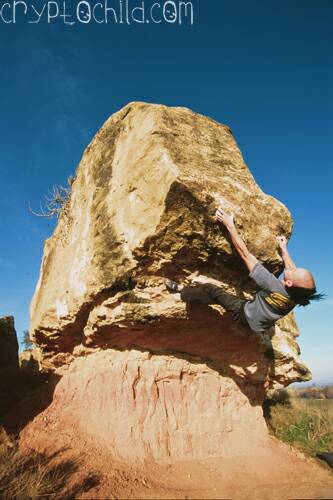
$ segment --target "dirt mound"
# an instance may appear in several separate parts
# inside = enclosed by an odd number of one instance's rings
[[[333,499],[333,474],[326,467],[270,436],[263,446],[256,446],[254,450],[249,449],[246,453],[228,457],[207,458],[203,460],[174,460],[169,463],[162,463],[150,460],[135,464],[115,459],[112,453],[104,451],[90,439],[84,440],[78,438],[74,428],[64,429],[59,425],[49,423],[45,415],[45,429],[39,433],[37,439],[31,436],[33,443],[40,448],[52,450],[52,454],[56,453],[60,461],[79,461],[80,465],[77,474],[72,480],[79,484],[86,476],[96,477],[96,485],[88,488],[86,493],[81,493],[79,498],[96,499],[116,498],[131,499],[154,499],[187,498],[218,499],[225,498],[237,500],[256,500],[323,499]],[[73,487],[69,482],[68,491]],[[24,448],[28,450],[26,440]]]

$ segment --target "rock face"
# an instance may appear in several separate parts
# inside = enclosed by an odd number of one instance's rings
[[[17,337],[14,325],[14,316],[6,316],[0,318],[0,370],[5,369],[3,368],[17,370],[19,366],[18,352],[19,348],[18,344]]]
[[[150,454],[156,459],[234,453],[269,438],[260,406],[267,390],[310,378],[310,372],[299,359],[298,330],[292,313],[266,335],[259,336],[235,323],[221,306],[186,305],[175,295],[168,294],[164,285],[165,276],[187,283],[194,281],[212,282],[242,297],[251,298],[254,289],[245,267],[231,245],[226,231],[214,221],[214,213],[220,205],[235,212],[238,229],[252,252],[272,271],[282,270],[282,262],[277,250],[275,238],[278,233],[290,237],[292,225],[291,215],[284,205],[261,191],[246,166],[229,127],[184,108],[140,103],[131,103],[109,118],[86,149],[77,170],[70,199],[64,208],[54,233],[46,242],[39,278],[31,305],[31,335],[41,350],[43,368],[64,375],[56,389],[53,403],[47,411],[49,420],[62,420],[126,459],[138,459]]]
[[[267,430],[260,406],[252,407],[251,400],[237,385],[231,377],[225,377],[214,367],[198,359],[184,356],[180,359],[169,354],[154,355],[146,351],[128,350],[122,352],[109,349],[75,361],[57,386],[51,409],[47,415],[47,425],[52,428],[56,424],[59,428],[59,414],[62,422],[61,427],[66,428],[70,422],[75,422],[81,433],[126,461],[135,461],[139,458],[151,457],[157,460],[179,457],[197,457],[214,456],[219,449],[219,456],[244,455],[251,448],[262,445],[267,437]],[[45,419],[43,414],[40,423],[42,428]],[[84,382],[84,389],[78,390]],[[257,423],[252,427],[248,422]]]

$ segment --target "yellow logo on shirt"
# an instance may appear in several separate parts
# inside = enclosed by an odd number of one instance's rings
[[[265,301],[277,309],[282,311],[294,306],[295,304],[292,300],[282,294],[278,292],[274,292],[266,297],[265,296]]]

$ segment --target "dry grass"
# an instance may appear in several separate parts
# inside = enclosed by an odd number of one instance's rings
[[[30,374],[20,370],[2,370],[0,381],[0,499],[8,499],[49,498],[53,499],[64,498],[72,498],[84,491],[88,491],[99,483],[97,473],[83,470],[78,460],[63,459],[61,451],[48,457],[35,453],[23,454],[19,449],[17,440],[13,435],[10,439],[2,428],[3,427],[17,435],[23,425],[47,405],[55,383],[40,374]],[[11,380],[10,391],[8,387],[8,380]]]
[[[333,445],[333,400],[323,400],[290,398],[290,405],[286,404],[277,404],[270,408],[270,415],[267,421],[270,429],[276,437],[287,443],[297,447],[309,455],[314,456],[321,452],[331,452]]]
[[[66,481],[67,473],[60,467],[50,467],[47,460],[37,456],[24,456],[19,451],[10,449],[8,450],[0,449],[0,494],[1,498],[31,498],[56,496],[63,488]]]
[[[91,472],[83,477],[80,471],[80,464],[78,461],[60,460],[58,456],[47,457],[37,454],[33,454],[25,455],[21,453],[15,444],[13,448],[9,449],[4,446],[0,446],[0,499],[22,499],[29,498],[33,499],[42,498],[58,499],[59,498],[73,498],[78,494],[84,491],[88,491],[99,483],[97,475]]]

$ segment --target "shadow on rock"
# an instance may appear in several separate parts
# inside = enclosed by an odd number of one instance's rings
[[[53,394],[60,377],[55,374],[47,374],[39,372],[33,373],[28,372],[24,369],[15,370],[9,369],[5,369],[1,371],[0,384],[0,423],[8,433],[17,433],[30,421],[38,414],[48,407],[51,403],[53,398]]]
[[[204,363],[222,376],[230,377],[247,397],[252,406],[261,405],[267,390],[265,386],[270,379],[274,379],[275,371],[275,358],[270,336],[266,335],[264,341],[251,330],[235,321],[229,312],[221,316],[220,312],[207,305],[199,304],[192,304],[187,306],[187,319],[164,318],[157,322],[147,323],[134,325],[124,329],[115,328],[109,325],[99,328],[93,342],[102,349],[110,348],[121,351],[129,350],[134,348],[143,352],[148,351],[155,355],[171,355],[180,359],[190,360],[193,364]]]

